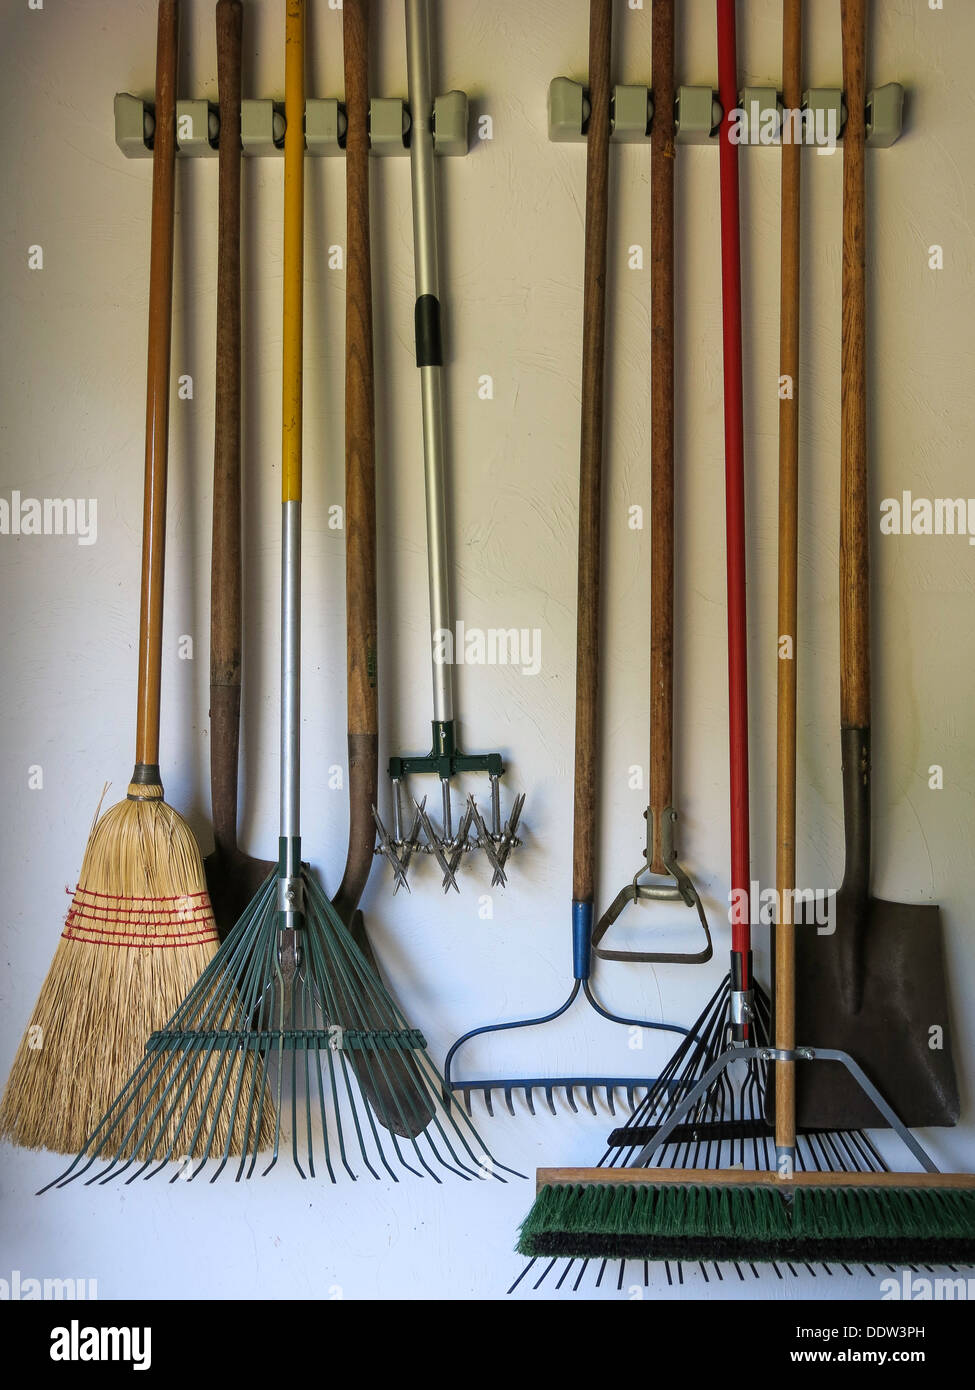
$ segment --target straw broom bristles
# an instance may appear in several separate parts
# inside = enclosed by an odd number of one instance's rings
[[[99,818],[90,835],[63,933],[13,1065],[0,1106],[0,1136],[27,1148],[74,1154],[79,1151],[143,1058],[147,1038],[173,1014],[217,950],[219,943],[196,839],[184,819],[163,800],[162,786],[131,784],[126,798]]]

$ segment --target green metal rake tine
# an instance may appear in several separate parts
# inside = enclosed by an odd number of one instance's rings
[[[336,1176],[332,1165],[325,1100],[323,1074],[319,1043],[316,1041],[315,1048],[317,1077],[323,1138],[323,1147],[326,1166],[331,1182],[336,1184]]]
[[[350,1069],[344,1052],[340,1051],[338,1055],[355,1131],[359,1144],[362,1159],[372,1176],[378,1180],[379,1176],[369,1159],[364,1140],[358,1113],[353,1096],[350,1074]],[[341,1117],[337,1107],[336,1116],[336,1123],[341,1136]],[[330,1062],[334,1054],[329,1047]],[[340,1137],[340,1144],[344,1144],[344,1140]]]

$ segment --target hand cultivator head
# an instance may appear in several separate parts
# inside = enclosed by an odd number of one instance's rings
[[[516,834],[526,796],[518,794],[509,817],[502,823],[500,781],[504,768],[500,753],[469,755],[460,752],[454,744],[452,725],[434,721],[434,749],[426,756],[391,758],[389,767],[393,797],[391,834],[373,806],[379,842],[375,851],[389,861],[395,877],[394,894],[402,887],[409,891],[408,872],[415,852],[433,855],[441,869],[443,891],[460,891],[456,876],[465,854],[483,849],[493,870],[492,886],[506,885],[506,866],[511,850],[522,843]],[[459,772],[486,772],[490,778],[491,796],[490,825],[485,820],[473,796],[469,796],[455,831],[451,798],[451,779]],[[408,773],[436,773],[441,781],[442,829],[438,831],[426,809],[426,797],[421,802],[410,798],[404,784]]]
[[[148,1042],[144,1059],[67,1171],[51,1185],[65,1185],[107,1160],[87,1181],[105,1183],[126,1174],[126,1183],[168,1169],[172,1181],[195,1178],[213,1162],[212,1182],[231,1164],[236,1179],[253,1176],[261,1152],[269,1153],[263,1174],[275,1166],[282,1146],[290,1144],[293,1163],[302,1177],[315,1176],[318,1162],[334,1183],[341,1169],[353,1180],[361,1170],[398,1181],[395,1165],[440,1182],[439,1169],[468,1180],[513,1172],[495,1162],[460,1107],[453,1103],[417,1029],[411,1028],[356,946],[325,894],[303,866],[298,877],[271,876],[177,1012]]]

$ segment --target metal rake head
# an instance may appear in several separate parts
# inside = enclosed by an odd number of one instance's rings
[[[173,1017],[148,1040],[145,1057],[70,1167],[49,1186],[65,1185],[106,1161],[87,1181],[105,1183],[126,1175],[126,1183],[169,1169],[172,1181],[197,1178],[212,1162],[211,1182],[230,1166],[238,1179],[254,1175],[260,1152],[267,1154],[264,1175],[276,1165],[282,1147],[289,1147],[299,1175],[314,1177],[318,1163],[333,1183],[341,1171],[354,1180],[360,1170],[398,1180],[394,1163],[417,1176],[427,1175],[440,1182],[439,1169],[467,1179],[514,1173],[495,1161],[460,1106],[451,1102],[419,1031],[410,1027],[321,889],[302,865],[299,928],[291,933],[280,930],[279,884],[294,882],[272,875]]]
[[[466,854],[479,850],[484,852],[493,870],[492,886],[503,886],[507,884],[506,867],[511,851],[522,844],[517,832],[525,799],[524,793],[517,795],[510,815],[502,823],[499,774],[490,773],[491,803],[490,825],[484,818],[473,796],[469,795],[456,830],[454,826],[449,777],[441,777],[442,829],[436,826],[426,809],[427,799],[417,800],[410,798],[401,777],[392,778],[392,828],[388,830],[374,805],[373,811],[378,837],[376,852],[388,861],[394,873],[394,894],[402,887],[409,891],[408,872],[416,852],[434,856],[442,874],[442,886],[445,893],[452,888],[459,892],[457,873]]]
[[[494,1116],[494,1093],[502,1093],[508,1113],[515,1114],[514,1098],[523,1095],[530,1114],[536,1115],[534,1092],[540,1091],[550,1112],[557,1115],[556,1099],[562,1100],[573,1113],[579,1113],[576,1092],[581,1092],[580,1102],[594,1115],[598,1114],[596,1102],[598,1097],[611,1115],[615,1115],[618,1097],[622,1097],[625,1108],[633,1112],[640,1094],[645,1098],[659,1087],[660,1081],[653,1077],[583,1076],[459,1079],[453,1075],[453,1059],[463,1045],[476,1037],[546,1024],[564,1015],[581,994],[597,1014],[609,1021],[633,1028],[685,1034],[685,1028],[655,1021],[635,1019],[617,1015],[604,1008],[595,995],[588,976],[577,976],[568,997],[562,1005],[548,1015],[505,1023],[487,1025],[471,1030],[456,1041],[447,1052],[444,1065],[445,1086],[448,1094],[461,1095],[468,1115],[472,1115],[472,1098],[475,1093],[482,1096],[489,1115]]]

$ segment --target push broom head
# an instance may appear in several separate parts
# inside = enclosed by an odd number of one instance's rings
[[[164,800],[160,784],[131,784],[127,798],[97,819],[86,847],[79,878],[60,941],[11,1071],[0,1107],[0,1135],[24,1147],[76,1153],[142,1056],[146,1037],[169,1016],[215,953],[218,941],[196,840],[184,820]]]
[[[320,887],[304,869],[298,879],[272,875],[172,1017],[148,1039],[143,1057],[70,1168],[57,1182],[71,1181],[108,1159],[88,1181],[151,1176],[175,1161],[170,1180],[207,1172],[213,1181],[229,1164],[237,1179],[254,1174],[260,1151],[267,1151],[260,1171],[269,1172],[284,1145],[302,1177],[316,1175],[316,1164],[334,1182],[342,1169],[353,1179],[362,1170],[397,1180],[394,1164],[439,1181],[438,1168],[469,1179],[509,1172],[496,1164],[457,1104],[443,1098],[443,1082],[427,1055],[422,1034],[410,1028]],[[281,928],[288,912],[300,923],[294,930]],[[382,1110],[368,1096],[390,1097]]]
[[[975,1178],[970,1175],[885,1173],[855,1174],[829,1173],[798,1174],[788,1182],[768,1173],[621,1170],[591,1182],[569,1182],[569,1170],[557,1170],[558,1182],[546,1181],[541,1170],[539,1196],[521,1228],[517,1251],[530,1256],[712,1262],[969,1265],[975,1263]]]

